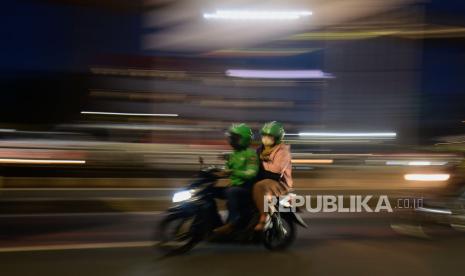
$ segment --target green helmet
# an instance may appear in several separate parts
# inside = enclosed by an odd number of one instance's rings
[[[284,130],[283,126],[281,123],[274,121],[266,123],[265,123],[261,129],[260,134],[263,135],[269,135],[274,137],[275,139],[276,144],[279,144],[283,138],[285,133]]]
[[[228,133],[229,135],[234,134],[238,135],[240,138],[238,142],[239,145],[244,148],[249,146],[253,137],[253,133],[251,129],[248,125],[247,125],[243,123],[239,124],[234,124],[229,128]]]

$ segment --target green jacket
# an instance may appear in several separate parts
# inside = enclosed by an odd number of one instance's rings
[[[259,168],[259,160],[255,151],[251,149],[245,149],[243,150],[235,151],[229,155],[229,158],[226,164],[227,169],[231,170],[230,180],[232,186],[238,186],[242,185],[248,181],[253,180],[256,176],[258,172]]]

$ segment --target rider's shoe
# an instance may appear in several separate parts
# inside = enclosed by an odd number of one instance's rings
[[[233,224],[229,223],[228,223],[224,225],[214,229],[213,231],[215,234],[226,235],[231,233],[234,229]]]
[[[261,214],[259,220],[259,221],[255,227],[254,228],[255,231],[263,231],[264,228],[266,224],[266,216],[265,214]]]

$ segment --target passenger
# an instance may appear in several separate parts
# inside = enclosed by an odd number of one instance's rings
[[[284,129],[281,123],[273,121],[265,124],[260,131],[262,144],[257,151],[260,161],[260,168],[257,177],[257,181],[253,187],[253,199],[260,213],[259,223],[255,226],[255,231],[262,231],[266,222],[266,214],[264,208],[265,200],[269,200],[270,196],[280,196],[286,194],[293,185],[290,146],[283,143],[282,140],[284,136]]]

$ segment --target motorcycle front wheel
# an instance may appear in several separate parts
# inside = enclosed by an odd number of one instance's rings
[[[166,216],[160,223],[157,230],[155,232],[155,240],[159,241],[156,245],[157,249],[166,255],[176,255],[185,253],[194,247],[199,241],[199,240],[192,230],[192,226],[195,218],[195,216],[187,216],[181,213],[173,213]]]

